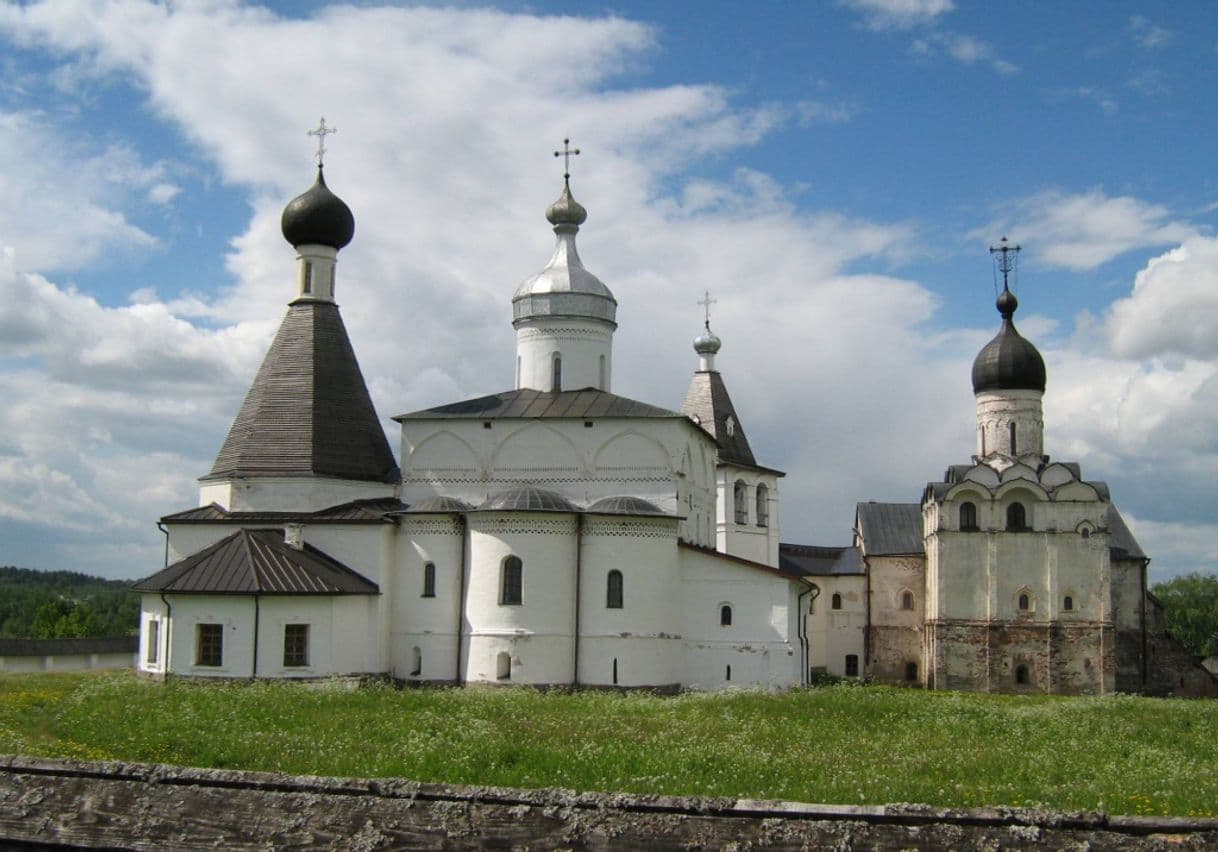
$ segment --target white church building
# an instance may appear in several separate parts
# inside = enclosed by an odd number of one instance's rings
[[[1083,481],[1077,465],[1050,463],[1041,446],[1044,364],[1035,348],[1013,330],[1014,295],[999,297],[1003,328],[974,365],[979,444],[972,461],[926,487],[921,504],[859,504],[851,547],[820,547],[779,543],[779,470],[757,463],[715,360],[721,341],[707,328],[693,343],[699,360],[680,411],[614,394],[611,383],[617,303],[610,289],[582,265],[575,240],[587,212],[571,195],[568,174],[559,199],[545,212],[558,240],[550,262],[513,292],[516,386],[499,393],[400,415],[399,467],[373,406],[335,300],[337,255],[355,234],[352,212],[326,185],[319,166],[316,183],[284,209],[281,230],[298,254],[293,300],[210,472],[201,478],[199,506],[165,516],[167,566],[133,586],[142,596],[139,671],[153,677],[302,678],[372,675],[408,682],[656,689],[783,688],[826,674],[937,688],[1066,692],[1169,691],[1195,675],[1162,631],[1146,586],[1146,560],[1100,483]]]

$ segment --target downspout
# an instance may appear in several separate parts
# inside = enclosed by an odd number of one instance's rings
[[[808,587],[797,596],[797,612],[798,616],[797,631],[801,648],[801,685],[808,685],[810,681],[809,663],[810,657],[809,639],[807,633],[807,620],[808,614],[804,609],[802,602],[804,597],[815,592],[819,592],[819,588],[805,577],[800,577],[801,581]],[[812,600],[816,599],[817,595],[813,595]]]
[[[468,549],[468,528],[466,515],[455,513],[454,518],[460,529],[461,542],[459,566],[457,623],[455,627],[456,645],[456,668],[454,678],[454,684],[459,685],[463,683],[462,672],[462,658],[463,628],[465,617],[466,584]]]
[[[584,514],[577,514],[577,524],[575,578],[574,634],[573,651],[573,671],[572,684],[573,688],[579,688],[580,631],[582,555],[584,522]]]
[[[260,595],[254,593],[255,614],[253,636],[253,654],[251,674],[251,679],[256,679],[258,671],[258,644],[259,632],[260,610]]]
[[[866,556],[863,556],[863,562],[866,568],[866,595],[865,610],[866,616],[864,634],[863,677],[870,680],[870,655],[872,624],[872,606],[871,569],[870,563]]]

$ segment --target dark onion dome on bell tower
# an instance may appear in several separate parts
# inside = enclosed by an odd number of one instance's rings
[[[975,394],[990,391],[1015,390],[1032,390],[1044,393],[1046,385],[1046,370],[1043,358],[1035,346],[1020,335],[1014,325],[1012,317],[1018,306],[1018,300],[1005,285],[995,304],[1004,320],[998,333],[978,354],[972,367],[972,383]]]
[[[281,220],[282,233],[286,240],[295,247],[306,245],[324,245],[338,250],[350,243],[354,234],[354,217],[348,205],[327,187],[322,168],[319,164],[316,181],[310,189],[290,201],[283,212]]]

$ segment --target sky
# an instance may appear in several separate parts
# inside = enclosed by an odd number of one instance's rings
[[[1045,452],[1104,482],[1151,560],[1151,581],[1218,567],[1218,17],[1211,2],[966,3],[961,0],[855,0],[751,4],[695,2],[381,4],[0,0],[0,563],[136,579],[162,566],[158,517],[191,507],[295,288],[294,252],[278,231],[282,207],[314,181],[314,128],[322,116],[339,132],[327,138],[326,181],[354,210],[356,238],[339,256],[337,298],[375,403],[396,450],[393,415],[512,387],[515,356],[510,300],[516,285],[546,265],[554,240],[543,212],[561,191],[562,165],[552,152],[572,139],[572,193],[590,212],[578,238],[583,261],[618,297],[613,391],[677,409],[697,363],[690,341],[701,331],[703,292],[710,292],[720,368],[759,462],[782,470],[779,517],[784,542],[848,545],[857,501],[918,502],[925,484],[975,453],[971,360],[999,328],[990,246],[1005,236],[1021,246],[1016,323],[1047,360]]]

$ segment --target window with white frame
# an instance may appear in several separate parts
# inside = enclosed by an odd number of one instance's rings
[[[748,524],[748,489],[746,483],[741,480],[737,480],[734,485],[734,518],[736,524]]]
[[[147,622],[147,635],[146,662],[149,664],[154,664],[158,662],[159,656],[159,630],[160,624],[159,620],[152,619]]]

